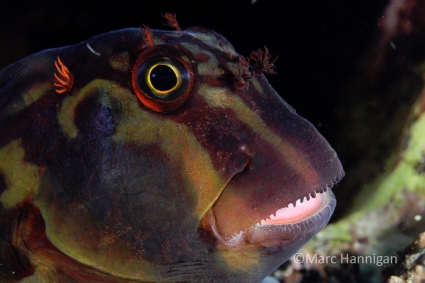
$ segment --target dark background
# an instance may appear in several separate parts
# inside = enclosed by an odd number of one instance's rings
[[[266,45],[273,55],[278,55],[277,66],[278,75],[267,75],[271,84],[283,98],[297,110],[299,114],[312,122],[340,154],[344,167],[350,166],[349,160],[344,160],[345,152],[350,152],[350,146],[339,139],[339,133],[344,125],[338,122],[337,112],[344,94],[344,85],[353,74],[360,57],[378,34],[378,20],[383,11],[386,1],[333,1],[259,0],[252,4],[250,0],[166,1],[161,0],[137,1],[132,2],[115,0],[95,1],[74,1],[40,2],[27,5],[20,1],[10,1],[6,4],[0,4],[0,69],[30,54],[46,49],[78,43],[92,36],[112,30],[149,24],[153,29],[166,29],[161,13],[174,11],[181,26],[199,25],[213,29],[227,37],[240,54],[247,56],[250,52]]]

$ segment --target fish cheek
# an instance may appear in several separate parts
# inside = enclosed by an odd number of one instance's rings
[[[101,219],[102,224],[106,226],[105,233],[120,234],[121,239],[128,245],[137,258],[160,263],[167,263],[191,251],[179,248],[186,243],[190,248],[190,234],[194,235],[197,227],[197,219],[194,214],[195,200],[192,195],[185,191],[178,172],[167,162],[167,158],[158,149],[158,145],[140,146],[136,144],[127,144],[122,147],[118,147],[115,152],[115,168],[108,170],[102,171],[96,195],[103,193],[104,197],[97,199],[89,204],[89,209],[97,219]]]
[[[49,211],[46,222],[48,237],[60,250],[76,259],[82,258],[84,263],[101,268],[108,265],[97,259],[97,254],[106,252],[116,255],[118,259],[137,259],[154,263],[165,264],[176,261],[187,260],[193,256],[201,244],[196,237],[199,219],[194,212],[196,205],[196,196],[185,190],[186,186],[177,165],[173,165],[157,143],[142,145],[135,142],[115,143],[109,138],[87,133],[88,125],[97,119],[84,120],[77,115],[93,102],[88,101],[80,105],[76,111],[76,124],[80,134],[75,140],[78,154],[68,154],[62,173],[50,174],[44,187],[41,206]],[[89,136],[92,140],[83,145],[82,139]],[[98,113],[92,117],[103,115],[104,109],[100,107]],[[109,267],[111,273],[118,271]],[[74,176],[85,176],[81,180]]]
[[[104,105],[97,101],[97,96],[92,96],[80,102],[76,109],[74,113],[75,117],[75,123],[79,131],[79,134],[83,136],[86,140],[97,140],[99,141],[105,138],[109,137],[113,135],[115,131],[115,120],[112,111],[109,107]]]

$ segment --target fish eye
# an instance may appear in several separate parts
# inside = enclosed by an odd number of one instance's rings
[[[148,70],[146,78],[147,83],[149,87],[152,91],[156,93],[160,96],[167,95],[169,94],[181,85],[181,74],[179,70],[173,65],[163,64],[159,63],[154,65]]]
[[[149,50],[149,54],[142,53],[139,57],[133,69],[133,78],[132,76],[133,87],[139,100],[146,106],[151,109],[158,112],[170,112],[180,107],[191,93],[194,79],[193,69],[189,60],[185,54],[180,54],[183,56],[176,56],[176,52],[169,53],[171,47],[165,48],[162,46],[157,46],[155,51]]]
[[[164,57],[155,57],[149,59],[140,65],[137,76],[139,85],[150,96],[155,99],[166,100],[171,100],[180,94],[179,90],[187,85],[188,75],[184,65],[172,58]]]

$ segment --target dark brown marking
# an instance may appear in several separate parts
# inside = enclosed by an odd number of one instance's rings
[[[202,53],[196,53],[195,52],[194,57],[198,63],[206,63],[210,60],[210,56],[206,54]]]
[[[22,203],[9,210],[5,209],[0,202],[0,219],[2,220],[0,230],[0,245],[2,249],[0,253],[0,275],[1,282],[14,282],[24,278],[33,274],[34,268],[29,261],[25,253],[19,250],[19,248],[12,244],[14,237],[19,238],[14,236],[15,230],[20,225],[17,225],[17,221],[24,219],[26,214],[21,211]]]
[[[4,174],[0,171],[0,197],[7,188],[7,186]]]

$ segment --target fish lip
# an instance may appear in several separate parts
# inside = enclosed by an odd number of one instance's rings
[[[300,236],[304,237],[309,236],[309,238],[316,234],[326,226],[336,207],[336,199],[331,189],[329,189],[322,193],[324,198],[323,202],[319,209],[315,213],[304,219],[293,223],[287,223],[279,225],[270,225],[258,223],[250,227],[246,235],[250,243],[260,243],[266,247],[281,243]]]
[[[343,175],[338,174],[334,179],[320,189],[314,191],[306,196],[308,201],[314,195],[319,193],[324,194],[325,199],[325,203],[321,205],[318,211],[306,218],[296,222],[290,223],[267,225],[269,224],[260,224],[264,219],[259,220],[259,222],[244,230],[240,230],[231,237],[223,237],[219,231],[216,224],[215,217],[211,208],[206,215],[212,232],[222,247],[229,249],[235,249],[246,244],[260,244],[264,247],[268,247],[280,245],[285,242],[288,242],[297,237],[309,239],[326,226],[336,207],[336,199],[332,191],[332,187],[339,182]]]

